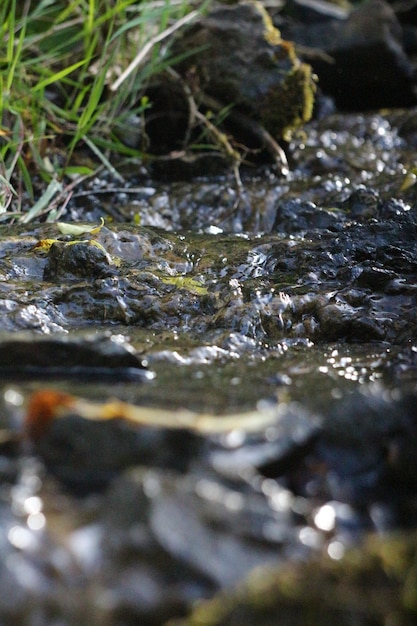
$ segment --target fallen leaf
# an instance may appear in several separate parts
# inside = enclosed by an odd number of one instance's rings
[[[44,240],[40,240],[34,247],[34,250],[38,252],[48,253],[50,249],[53,244],[59,242],[59,240],[55,239],[42,239]]]
[[[42,438],[47,431],[51,422],[58,415],[60,407],[61,408],[70,406],[73,401],[73,397],[60,391],[48,390],[44,390],[32,394],[28,403],[25,420],[25,434],[33,441],[37,441]]]
[[[74,223],[57,222],[57,226],[59,230],[62,234],[67,235],[79,236],[85,234],[89,234],[94,235],[98,234],[104,225],[104,220],[101,216],[100,221],[101,223],[98,225],[90,225]]]

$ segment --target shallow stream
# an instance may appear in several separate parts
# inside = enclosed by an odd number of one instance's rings
[[[372,533],[415,529],[417,518],[415,444],[417,440],[417,295],[416,112],[396,112],[385,115],[336,116],[312,123],[288,148],[292,172],[284,179],[267,168],[242,170],[242,187],[232,177],[171,183],[130,175],[124,189],[103,176],[73,199],[61,221],[106,222],[97,233],[62,234],[54,224],[0,227],[0,341],[4,440],[0,462],[1,485],[0,540],[2,547],[0,621],[8,625],[79,624],[99,625],[160,624],[191,609],[194,602],[242,582],[255,566],[282,566],[316,557],[343,563],[346,551]],[[151,423],[142,431],[120,423],[89,423],[78,414],[58,419],[39,445],[15,444],[5,435],[20,432],[30,394],[47,387],[103,404],[114,398],[167,412],[179,410],[236,418],[236,426],[227,434],[153,428]],[[411,623],[417,603],[399,600],[369,615],[353,602],[341,608],[371,625],[393,613],[397,625]],[[275,414],[273,426],[247,436],[239,426],[239,415],[251,411]],[[407,577],[399,565],[391,585],[401,588]],[[192,623],[239,623],[223,616],[210,622],[204,617]]]

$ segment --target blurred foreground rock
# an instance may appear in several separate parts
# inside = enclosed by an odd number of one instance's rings
[[[232,593],[219,595],[213,600],[200,606],[187,619],[169,621],[166,626],[236,626],[243,623],[247,626],[318,626],[332,626],[336,623],[342,626],[381,626],[388,623],[397,626],[412,626],[417,620],[417,542],[415,534],[380,539],[371,538],[359,548],[332,559],[327,556],[320,559],[314,559],[307,564],[294,564],[278,569],[261,568],[252,574],[246,583]]]
[[[4,332],[0,332],[0,376],[8,378],[12,376],[24,378],[29,377],[52,378],[67,377],[83,377],[92,379],[107,378],[143,381],[152,376],[144,366],[132,347],[124,337],[105,332],[99,333],[81,333],[77,336],[63,333],[57,333],[52,336],[42,335],[35,337],[30,333],[22,331],[11,334]]]

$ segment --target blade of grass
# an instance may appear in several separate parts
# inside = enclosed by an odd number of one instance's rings
[[[43,89],[48,85],[59,81],[83,65],[85,65],[88,60],[84,59],[79,61],[68,67],[64,68],[38,83],[32,88],[32,92],[34,93]]]
[[[9,66],[8,67],[6,85],[7,93],[9,93],[15,77],[16,71],[17,66],[21,57],[23,47],[25,38],[25,34],[26,30],[24,25],[20,34],[16,51],[13,49],[8,51]],[[14,45],[14,37],[9,38],[13,40]]]
[[[87,136],[83,136],[82,138],[85,143],[100,160],[105,167],[113,177],[120,182],[124,183],[125,181],[123,177],[110,162],[100,149],[96,146],[94,142],[90,140]]]
[[[32,182],[32,178],[26,165],[24,160],[20,154],[17,161],[17,165],[25,188],[31,200],[33,201],[34,195],[34,191]]]
[[[112,164],[110,154],[124,155],[128,158],[143,159],[143,153],[125,146],[115,138],[114,131],[119,117],[138,106],[148,80],[176,60],[159,50],[161,43],[179,28],[190,22],[200,13],[200,9],[185,15],[189,9],[188,0],[143,0],[35,0],[0,0],[0,123],[0,165],[17,191],[19,199],[14,201],[19,210],[9,208],[6,218],[29,221],[47,213],[49,218],[61,211],[67,187],[58,192],[59,182],[67,173],[82,174],[71,161],[74,149],[83,142],[111,174],[123,184],[123,178]],[[106,95],[106,88],[117,67],[124,66],[124,58],[132,59],[139,49],[133,70],[142,64],[131,80],[124,82],[133,71],[128,69],[112,97]],[[40,199],[24,214],[28,194]],[[67,167],[62,167],[62,155],[67,156]],[[17,134],[16,120],[20,120],[21,128]],[[148,42],[140,49],[140,41]]]
[[[61,192],[63,188],[62,183],[54,178],[49,183],[47,188],[43,194],[31,209],[27,212],[23,214],[19,220],[22,223],[27,223],[39,217],[44,211],[57,193]]]

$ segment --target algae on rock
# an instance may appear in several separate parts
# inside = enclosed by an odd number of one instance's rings
[[[366,626],[377,624],[391,624],[395,626],[410,626],[415,623],[417,607],[415,586],[416,578],[416,537],[414,533],[407,535],[379,538],[371,537],[359,548],[347,551],[343,558],[332,559],[328,557],[317,558],[307,563],[291,564],[277,568],[259,568],[252,573],[247,582],[236,590],[220,594],[210,601],[201,604],[188,618],[170,621],[165,626],[230,626],[243,623],[247,626],[279,626],[289,624],[298,626],[334,625],[347,626],[354,623]]]
[[[283,139],[289,139],[292,133],[311,118],[314,103],[315,79],[310,66],[301,62],[297,56],[293,44],[284,40],[265,9],[259,2],[243,2],[233,6],[218,5],[174,42],[171,51],[174,56],[182,59],[176,67],[187,86],[189,93],[203,114],[227,112],[222,125],[237,143],[251,149],[268,149],[266,136],[277,142]]]

